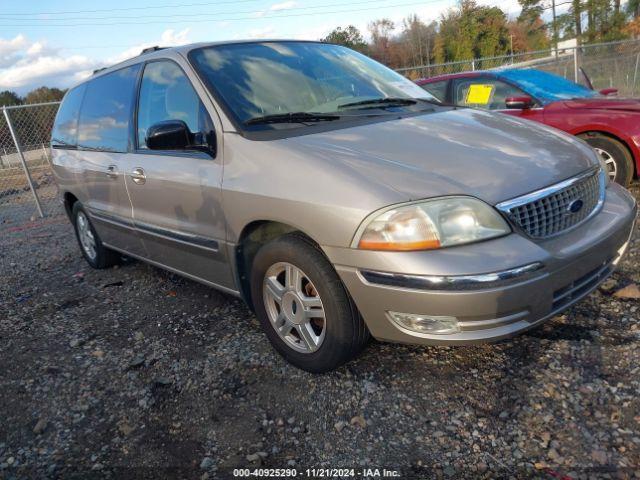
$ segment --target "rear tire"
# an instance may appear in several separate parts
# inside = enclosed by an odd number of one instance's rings
[[[272,241],[261,248],[253,261],[251,275],[251,293],[255,311],[265,333],[274,347],[288,362],[301,369],[314,373],[323,373],[334,369],[357,356],[369,341],[368,330],[335,270],[318,248],[305,238],[295,234],[289,234]]]
[[[121,258],[119,254],[107,248],[103,245],[88,216],[81,203],[77,201],[74,204],[72,210],[72,221],[80,249],[83,256],[89,265],[96,269],[101,269],[108,268],[118,263]]]
[[[596,150],[603,158],[608,165],[609,169],[608,173],[611,180],[625,187],[628,187],[633,177],[634,171],[634,164],[632,155],[623,143],[616,139],[606,135],[595,132],[580,135],[580,137]]]

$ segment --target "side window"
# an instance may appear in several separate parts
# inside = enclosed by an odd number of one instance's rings
[[[118,152],[126,152],[128,148],[130,121],[134,98],[137,74],[139,70],[139,65],[135,65],[105,75],[92,80],[87,83],[85,98],[82,104],[78,129],[78,146],[86,148]]]
[[[185,122],[192,133],[203,133],[213,130],[213,124],[204,106],[189,80],[179,66],[171,61],[158,61],[148,63],[145,67],[143,74],[140,90],[137,121],[138,148],[146,149],[146,132],[149,127],[156,123],[167,120],[181,120]]]
[[[424,84],[419,86],[432,95],[438,100],[442,102],[447,102],[447,92],[448,82],[447,80],[441,81]]]
[[[456,104],[490,110],[505,109],[507,97],[528,95],[520,89],[497,79],[489,78],[471,78],[469,79],[458,79],[454,81],[454,99]]]
[[[87,84],[83,84],[71,90],[66,94],[62,103],[57,113],[53,128],[51,142],[53,146],[63,147],[68,146],[76,146],[77,138],[78,119],[85,90]]]

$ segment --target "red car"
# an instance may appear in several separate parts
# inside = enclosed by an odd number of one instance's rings
[[[505,70],[472,72],[440,76],[419,80],[415,82],[444,103],[496,111],[540,122],[546,124],[582,138],[599,152],[606,162],[610,177],[617,182],[627,187],[640,166],[640,100],[613,98],[606,96],[616,93],[617,89],[608,89],[597,92],[550,73],[532,69],[507,69]]]

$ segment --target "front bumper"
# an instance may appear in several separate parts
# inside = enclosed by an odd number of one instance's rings
[[[375,252],[352,249],[325,247],[324,251],[332,262],[363,317],[372,335],[379,340],[415,344],[465,344],[500,340],[531,328],[556,315],[594,290],[616,268],[630,241],[637,208],[633,196],[613,183],[607,189],[606,200],[601,211],[578,228],[547,241],[535,242],[517,234],[476,244],[426,252]],[[389,311],[413,314],[456,317],[460,331],[450,334],[429,334],[412,331],[392,321]]]

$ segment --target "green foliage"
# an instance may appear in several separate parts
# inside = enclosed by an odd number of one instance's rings
[[[508,53],[510,42],[506,16],[500,8],[496,7],[480,6],[473,0],[462,0],[458,8],[450,10],[441,17],[439,35],[441,39],[438,46],[441,50],[437,55],[445,61],[457,61],[483,57],[503,55]]]
[[[332,43],[340,45],[362,52],[366,52],[368,47],[362,35],[358,29],[352,25],[350,25],[344,28],[338,27],[331,32],[320,41],[327,43]]]
[[[20,96],[16,93],[12,91],[7,90],[0,92],[0,106],[7,106],[18,105],[22,104],[22,100]]]
[[[57,101],[61,101],[66,91],[56,88],[51,88],[44,86],[42,86],[28,93],[24,99],[24,103],[30,104],[35,103],[41,103]]]
[[[518,0],[522,10],[516,19],[508,19],[504,11],[498,6],[479,5],[476,0],[459,0],[458,5],[444,13],[438,22],[426,23],[414,14],[404,19],[401,25],[396,25],[389,19],[378,19],[368,25],[371,40],[368,46],[356,27],[337,28],[322,40],[341,44],[364,52],[394,68],[435,64],[536,51],[549,49],[555,42],[576,38],[580,44],[621,40],[631,37],[640,38],[640,0],[555,0],[558,7],[555,28],[551,20],[549,0]],[[569,3],[569,9],[560,7]]]
[[[535,51],[544,49],[549,47],[550,43],[554,36],[553,25],[546,25],[542,18],[545,7],[543,0],[519,0],[522,9],[516,23],[518,30],[525,36],[524,43],[528,47],[524,50],[517,49],[520,51]]]
[[[62,99],[66,91],[58,88],[52,88],[43,86],[29,92],[24,98],[19,96],[16,92],[7,90],[0,92],[0,106],[4,105],[8,106],[26,104],[51,102],[63,100]]]

